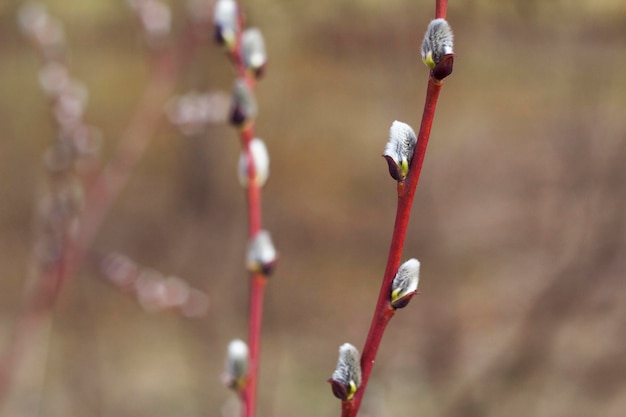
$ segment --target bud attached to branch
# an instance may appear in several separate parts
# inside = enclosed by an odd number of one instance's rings
[[[233,90],[233,100],[230,121],[234,126],[241,127],[247,122],[255,117],[258,109],[257,106],[256,99],[253,92],[244,79],[236,79]]]
[[[403,181],[408,174],[410,163],[412,159],[417,139],[414,130],[408,124],[395,120],[391,126],[389,136],[389,141],[387,142],[383,156],[387,161],[390,175],[397,181]]]
[[[243,57],[246,67],[252,71],[257,79],[263,75],[267,58],[264,39],[261,31],[256,28],[249,28],[244,31],[242,35],[242,49]]]
[[[215,5],[214,12],[215,40],[218,44],[223,45],[230,49],[235,45],[237,33],[239,29],[239,13],[237,4],[235,0],[218,0]]]
[[[254,138],[248,145],[254,168],[254,176],[253,183],[258,187],[262,187],[266,182],[269,176],[269,155],[266,147],[263,141],[259,138]],[[249,176],[248,169],[249,165],[248,156],[244,149],[240,154],[238,166],[238,173],[239,181],[242,187],[247,188],[249,181]]]
[[[273,244],[270,233],[266,230],[260,230],[250,241],[248,245],[247,260],[247,267],[250,272],[263,274],[263,275],[268,276],[272,273],[277,260],[277,253]]]
[[[408,304],[411,299],[417,292],[419,281],[420,262],[417,259],[413,258],[407,261],[400,266],[392,282],[390,300],[391,304],[394,309],[403,308]]]
[[[239,392],[244,389],[247,381],[249,366],[249,352],[247,344],[243,341],[239,339],[235,339],[230,342],[228,346],[225,371],[222,378],[225,385],[234,390]]]
[[[454,56],[453,47],[453,33],[447,21],[441,18],[430,21],[422,44],[421,51],[423,62],[431,69],[431,74],[435,79],[440,81],[452,73]]]
[[[351,400],[361,384],[361,378],[360,355],[357,349],[348,342],[339,347],[339,355],[336,368],[331,377],[328,381],[331,385],[333,394],[342,401],[349,401]]]

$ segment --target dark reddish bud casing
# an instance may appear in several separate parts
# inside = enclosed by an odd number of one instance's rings
[[[331,388],[334,396],[339,399],[343,401],[347,401],[349,395],[348,390],[346,386],[340,382],[331,378],[326,381],[331,384]]]
[[[452,73],[453,69],[454,58],[454,54],[448,54],[443,56],[441,60],[432,70],[432,75],[434,79],[441,81]]]

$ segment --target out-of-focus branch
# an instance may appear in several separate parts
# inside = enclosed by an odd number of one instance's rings
[[[36,282],[27,294],[25,303],[0,358],[0,405],[6,397],[12,383],[14,373],[19,365],[21,356],[25,354],[38,329],[48,317],[63,287],[76,272],[83,262],[87,250],[96,236],[109,209],[127,182],[134,168],[139,162],[154,135],[163,114],[164,105],[173,91],[179,75],[193,57],[199,43],[195,30],[190,24],[171,46],[160,51],[155,55],[151,73],[132,118],[122,136],[115,154],[111,160],[88,187],[86,202],[79,219],[78,232],[66,233],[62,246],[62,252],[56,261],[44,267],[39,273]]]

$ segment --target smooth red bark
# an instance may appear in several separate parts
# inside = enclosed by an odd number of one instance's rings
[[[407,177],[404,182],[399,182],[397,187],[398,195],[396,215],[387,264],[377,303],[361,358],[362,382],[350,406],[343,417],[355,417],[358,413],[384,332],[395,311],[391,305],[390,298],[392,281],[400,266],[401,259],[413,201],[427,147],[433,120],[442,83],[436,81],[431,77],[429,79],[423,114],[414,154]]]

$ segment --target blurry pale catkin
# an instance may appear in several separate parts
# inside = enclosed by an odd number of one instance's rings
[[[270,160],[266,145],[261,138],[254,138],[249,144],[249,154],[251,157],[254,170],[254,174],[253,183],[258,187],[264,186],[269,176],[269,166]],[[238,166],[238,176],[241,187],[247,188],[249,181],[249,164],[248,153],[243,150],[241,150]]]
[[[223,378],[225,384],[230,388],[240,392],[245,386],[248,375],[249,363],[249,350],[247,344],[243,341],[239,339],[234,339],[228,344],[225,372]]]
[[[250,272],[262,274],[268,276],[272,274],[277,258],[277,253],[272,241],[270,233],[266,230],[261,230],[249,241],[246,262],[247,267]]]

